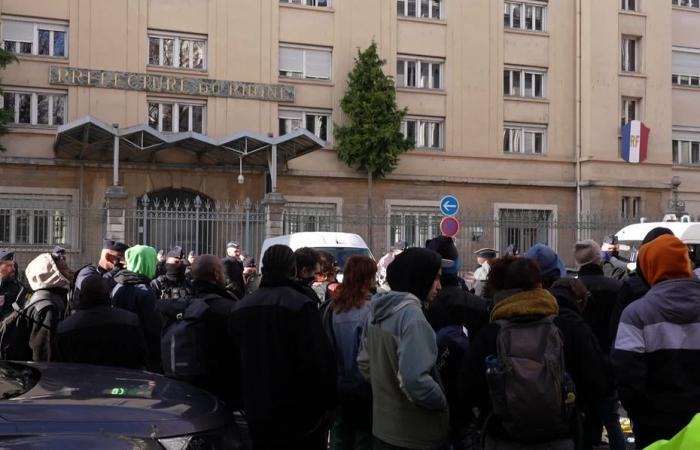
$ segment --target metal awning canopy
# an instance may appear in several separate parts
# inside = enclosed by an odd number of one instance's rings
[[[325,147],[327,143],[305,129],[299,129],[279,137],[270,137],[252,132],[241,132],[219,139],[215,139],[196,132],[164,133],[143,124],[125,128],[114,126],[90,116],[86,116],[77,120],[58,127],[54,145],[54,150],[57,158],[66,159],[96,161],[113,161],[114,166],[115,184],[118,184],[118,166],[120,161],[129,162],[152,162],[156,153],[164,150],[176,148],[195,153],[201,165],[221,165],[228,166],[242,164],[248,167],[269,168],[273,182],[273,193],[276,189],[276,179],[277,165]]]

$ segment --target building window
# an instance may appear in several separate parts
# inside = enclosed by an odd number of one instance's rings
[[[621,113],[620,126],[622,127],[629,122],[633,120],[638,120],[640,116],[639,113],[639,107],[640,99],[623,98],[621,104]]]
[[[546,5],[540,2],[518,2],[506,1],[504,4],[504,27],[508,29],[516,29],[532,31],[545,31],[545,27]]]
[[[673,164],[694,165],[700,165],[700,141],[682,140],[673,139],[672,143]]]
[[[307,79],[331,80],[331,61],[332,51],[328,49],[314,48],[280,47],[279,52],[279,73],[280,77]]]
[[[433,207],[411,206],[395,206],[391,205],[389,216],[389,241],[392,243],[399,241],[406,241],[407,247],[424,246],[426,241],[440,235],[440,222],[442,217],[438,206]]]
[[[190,69],[204,70],[206,67],[206,48],[207,42],[205,37],[184,37],[173,35],[165,35],[153,33],[149,33],[149,64],[155,66],[160,66]]]
[[[641,215],[641,197],[634,196],[634,197],[627,196],[623,196],[621,200],[621,215],[623,219],[638,219]]]
[[[689,7],[696,8],[700,8],[700,0],[672,0],[672,4],[675,6]]]
[[[338,230],[337,204],[333,203],[288,202],[285,206],[283,218],[283,226],[284,234],[290,234],[300,232],[334,232]]]
[[[64,123],[66,115],[66,103],[67,95],[62,93],[38,92],[15,92],[6,90],[3,94],[3,108],[10,114],[10,123],[40,126],[58,126]]]
[[[331,136],[330,129],[332,123],[330,112],[307,111],[297,110],[280,110],[278,115],[279,131],[279,135],[283,135],[300,128],[306,129],[317,137],[325,141],[329,141]]]
[[[508,246],[512,245],[524,251],[528,250],[537,243],[542,243],[555,249],[555,214],[552,209],[538,208],[521,208],[514,205],[503,207],[496,206],[496,211],[498,234],[498,249],[503,253]]]
[[[508,68],[504,70],[504,95],[509,96],[531,97],[540,98],[545,97],[545,73],[541,71],[524,70]]]
[[[280,3],[285,4],[294,4],[310,6],[319,7],[329,7],[331,2],[330,0],[280,0]]]
[[[185,132],[189,131],[202,133],[205,128],[205,114],[206,106],[199,104],[172,102],[148,101],[148,122],[149,126],[161,132]]]
[[[639,0],[621,0],[621,8],[622,10],[631,11],[637,11],[638,1]]]
[[[2,18],[2,36],[4,49],[19,54],[48,56],[65,58],[68,54],[67,49],[67,34],[68,26],[49,23],[38,23],[26,21]]]
[[[443,6],[444,0],[397,0],[397,12],[398,16],[409,17],[414,17],[439,20],[443,18]]]
[[[31,196],[9,197],[2,196],[0,200],[0,243],[4,245],[44,245],[67,244],[69,236],[70,199],[57,196],[55,198]]]
[[[503,145],[504,153],[539,154],[544,154],[546,150],[546,128],[534,126],[506,125],[503,132]]]
[[[677,86],[694,87],[700,87],[700,49],[696,48],[678,47],[674,46],[672,52],[672,84]]]
[[[624,72],[637,72],[639,69],[638,61],[639,47],[639,38],[624,36],[621,41],[621,70]]]
[[[399,58],[397,62],[397,85],[400,87],[409,87],[425,89],[443,89],[443,84],[442,76],[444,68],[444,62],[435,61]]]
[[[679,86],[700,87],[700,76],[688,75],[672,74],[672,84]]]
[[[406,138],[414,141],[416,149],[444,149],[444,119],[412,118],[408,117],[401,123],[401,132]]]

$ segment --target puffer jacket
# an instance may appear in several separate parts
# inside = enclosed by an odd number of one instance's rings
[[[50,253],[43,253],[30,262],[25,271],[26,276],[31,288],[34,292],[25,306],[26,315],[31,318],[31,327],[29,345],[31,349],[33,361],[54,361],[58,358],[56,335],[58,323],[62,320],[65,314],[68,290],[70,286],[70,280],[58,267]],[[40,300],[47,300],[50,302],[44,302]]]
[[[437,349],[435,333],[422,313],[420,300],[410,293],[391,291],[375,295],[370,304],[371,309],[369,319],[358,358],[358,366],[362,374],[372,384],[373,400],[373,435],[383,441],[394,446],[419,449],[438,449],[446,442],[449,427],[447,401],[436,370]]]

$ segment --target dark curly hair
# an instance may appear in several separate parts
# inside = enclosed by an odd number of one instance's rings
[[[527,258],[519,258],[511,256],[505,256],[505,257],[493,260],[490,264],[487,287],[492,294],[499,291],[514,289],[532,290],[540,287],[542,283],[542,278],[540,268],[534,260]]]

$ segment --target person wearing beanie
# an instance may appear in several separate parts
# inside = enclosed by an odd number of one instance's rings
[[[423,314],[421,302],[432,302],[440,289],[442,257],[434,251],[422,248],[409,248],[397,256],[387,269],[387,281],[391,291],[377,294],[371,300],[368,324],[364,331],[360,352],[357,359],[360,372],[372,384],[373,400],[373,422],[372,431],[375,438],[375,449],[440,449],[447,443],[449,428],[447,400],[440,382],[436,363],[438,354],[435,333]]]
[[[331,345],[324,331],[316,302],[306,296],[295,279],[295,260],[293,251],[286,245],[273,245],[267,249],[262,258],[262,277],[259,289],[238,301],[229,321],[229,332],[238,348],[240,359],[243,402],[254,449],[279,448],[300,448],[312,450],[326,449],[328,432],[332,423],[331,411],[337,406],[337,391],[336,362]]]
[[[623,282],[604,276],[602,264],[601,249],[597,242],[590,240],[583,240],[574,245],[573,254],[578,270],[578,278],[589,292],[588,300],[582,314],[585,321],[592,329],[603,353],[609,355],[614,338],[610,333],[610,322],[618,293]],[[607,397],[599,404],[595,411],[598,414],[587,414],[585,424],[586,430],[592,442],[597,444],[601,439],[601,430],[604,425],[609,437],[609,443],[611,450],[626,450],[626,442],[619,421],[618,407],[620,403],[612,390]]]
[[[566,276],[566,268],[563,262],[554,250],[542,243],[537,243],[524,254],[524,257],[534,260],[540,268],[541,272],[542,284],[545,289],[549,288],[555,281]]]
[[[645,295],[625,308],[622,315],[611,357],[621,400],[634,424],[634,431],[637,448],[643,448],[658,440],[669,439],[687,425],[700,408],[700,335],[697,331],[700,327],[700,281],[693,274],[687,246],[679,239],[670,235],[663,235],[640,247],[638,266],[650,288]]]
[[[611,317],[610,326],[610,335],[614,339],[617,334],[618,327],[623,310],[634,301],[640,298],[649,291],[649,286],[643,278],[641,274],[641,270],[637,264],[636,269],[624,280],[615,302]],[[642,241],[642,245],[649,243],[660,236],[667,235],[673,236],[673,232],[669,229],[665,227],[656,227],[649,231]]]
[[[460,268],[460,258],[452,237],[439,236],[426,242],[426,248],[437,252],[442,258],[441,288],[434,301],[427,304],[426,317],[436,334],[440,372],[444,385],[450,412],[450,441],[454,446],[463,441],[468,433],[468,426],[474,419],[472,411],[460,398],[460,381],[462,361],[468,350],[469,338],[476,336],[479,330],[488,323],[488,304],[486,300],[471,293],[462,279],[457,275]]]
[[[139,317],[147,345],[149,357],[147,368],[152,371],[161,372],[160,356],[160,336],[162,324],[160,316],[156,310],[157,293],[151,286],[151,279],[156,276],[157,260],[157,252],[154,248],[143,245],[136,245],[125,250],[126,268],[118,271],[113,278],[116,284],[109,294],[113,305],[131,312]]]

